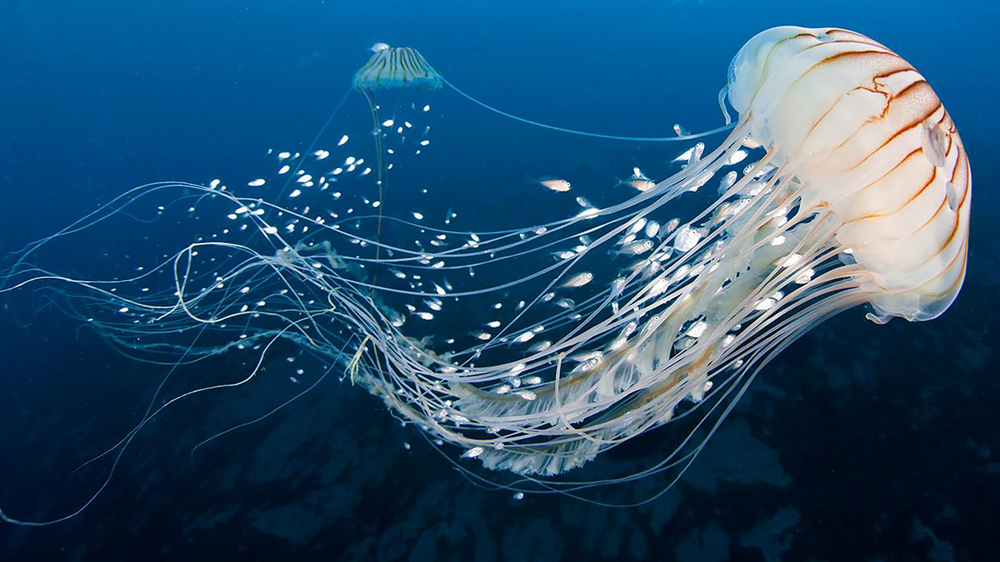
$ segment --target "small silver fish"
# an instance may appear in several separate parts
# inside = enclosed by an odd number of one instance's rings
[[[739,163],[743,161],[747,157],[748,153],[743,150],[738,150],[734,153],[733,153],[727,161],[727,165],[734,165]]]
[[[589,272],[582,272],[572,277],[560,286],[566,288],[575,288],[585,286],[593,280],[593,274]]]
[[[539,352],[543,351],[547,349],[552,345],[551,341],[545,340],[537,343],[528,348],[527,352]]]
[[[571,299],[567,298],[562,298],[555,301],[554,304],[561,308],[569,309],[574,307],[576,302]]]
[[[960,196],[958,192],[957,188],[953,182],[950,181],[946,183],[946,200],[950,209],[953,211],[956,211],[960,202],[959,200]]]
[[[936,167],[941,167],[945,166],[947,153],[950,143],[950,138],[949,134],[940,124],[930,125],[924,121],[921,131],[921,143],[924,155],[931,164]]]
[[[563,179],[545,176],[536,180],[538,184],[552,191],[559,192],[568,192],[571,188],[571,183],[568,181]]]
[[[700,142],[695,145],[673,159],[672,162],[680,162],[687,166],[697,163],[700,159],[704,151],[705,145]]]
[[[641,192],[645,192],[653,189],[656,185],[653,181],[640,179],[633,180],[629,180],[625,183],[631,187]]]
[[[720,183],[718,190],[719,195],[725,194],[735,183],[738,175],[736,171],[730,171],[723,178]]]
[[[603,353],[599,351],[585,351],[581,352],[575,353],[566,357],[566,361],[571,362],[584,362],[594,358],[603,357]]]
[[[467,450],[461,454],[461,458],[475,458],[479,456],[484,452],[484,448],[478,446]]]
[[[633,167],[633,175],[623,181],[619,180],[619,185],[627,185],[641,192],[645,192],[655,187],[656,183],[644,175],[638,167]]]
[[[615,298],[619,296],[622,292],[627,282],[627,278],[623,277],[619,277],[612,281],[611,286],[611,298]]]
[[[693,151],[690,158],[688,162],[688,166],[694,165],[699,162],[703,154],[705,148],[705,144],[703,142],[699,142],[693,147]]]
[[[623,246],[627,245],[633,242],[636,238],[636,234],[629,234],[624,236],[619,240],[617,244]]]
[[[647,223],[647,219],[643,217],[636,220],[632,223],[627,231],[627,234],[635,234],[642,230]]]
[[[531,331],[528,331],[516,337],[513,341],[516,343],[524,343],[534,338],[535,333]]]
[[[637,240],[627,244],[619,250],[611,250],[616,255],[622,255],[633,256],[642,254],[649,251],[653,248],[653,241],[648,239],[644,239],[642,240]]]
[[[572,251],[568,251],[562,250],[564,251],[559,251],[553,252],[553,256],[560,260],[565,260],[573,257],[577,254]]]

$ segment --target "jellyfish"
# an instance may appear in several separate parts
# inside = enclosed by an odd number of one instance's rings
[[[245,352],[266,355],[274,342],[285,340],[331,362],[345,379],[382,400],[398,419],[418,427],[445,457],[477,482],[512,473],[502,488],[581,497],[590,488],[671,472],[657,497],[679,480],[767,362],[817,324],[843,311],[865,305],[868,319],[880,325],[897,316],[912,322],[936,319],[957,299],[966,271],[971,184],[969,160],[953,121],[924,77],[894,51],[858,33],[834,28],[787,27],[763,30],[740,49],[729,68],[724,98],[738,115],[729,135],[715,148],[652,187],[600,208],[581,202],[583,211],[542,223],[489,231],[400,221],[400,226],[428,236],[426,245],[378,242],[393,254],[371,258],[351,249],[369,240],[345,218],[329,219],[260,198],[191,183],[143,185],[57,234],[29,247],[4,275],[3,294],[44,283],[58,283],[71,305],[112,343],[168,364],[183,364],[210,354]],[[203,202],[230,209],[229,223],[245,225],[240,240],[198,239],[150,271],[110,282],[70,278],[22,263],[36,249],[99,223],[136,200],[180,187]],[[595,480],[573,475],[605,452],[664,426],[684,428],[653,465]],[[118,455],[147,420],[190,392],[153,409],[114,450]],[[170,281],[157,291],[129,292],[158,274]],[[376,265],[394,273],[377,282],[363,275],[363,268]],[[372,61],[406,54],[419,62],[413,51],[381,50]],[[356,76],[363,93],[374,86],[367,71]],[[198,341],[203,331],[215,335],[214,346]],[[178,334],[198,334],[190,344],[177,343]],[[721,174],[718,190],[705,186]],[[32,524],[0,513],[7,522]]]
[[[374,98],[374,91],[398,88],[410,88],[433,91],[441,88],[442,82],[440,75],[427,62],[419,52],[409,47],[390,47],[383,43],[377,43],[373,48],[374,53],[367,63],[354,74],[353,87],[364,96],[371,113],[373,124],[373,133],[376,143],[377,173],[377,182],[380,202],[376,241],[381,241],[382,212],[384,208],[385,170],[383,159],[384,150],[382,144],[381,122],[378,115],[378,107]],[[377,256],[380,255],[381,245],[376,248]]]

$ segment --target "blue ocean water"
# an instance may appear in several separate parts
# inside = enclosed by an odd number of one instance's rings
[[[192,397],[166,410],[131,441],[108,485],[87,508],[66,522],[39,528],[0,525],[0,560],[240,559],[261,560],[993,560],[1000,473],[996,379],[998,244],[991,230],[997,218],[998,153],[992,136],[998,78],[989,65],[998,55],[991,29],[1000,13],[990,2],[973,2],[943,10],[940,2],[587,2],[343,2],[294,0],[267,2],[10,2],[0,13],[0,171],[0,256],[62,228],[134,186],[161,180],[253,179],[274,172],[269,150],[305,151],[377,41],[417,47],[437,69],[463,90],[512,113],[558,125],[624,135],[664,136],[676,122],[695,132],[721,125],[716,98],[733,55],[754,33],[775,25],[836,26],[865,33],[900,53],[928,78],[959,127],[972,164],[975,191],[968,276],[962,294],[946,314],[931,323],[874,325],[851,310],[809,332],[768,366],[682,481],[657,500],[637,508],[611,509],[560,496],[513,494],[474,486],[411,427],[401,427],[377,398],[330,377],[286,409],[189,453],[204,438],[267,412],[317,380],[323,368],[309,357],[275,361],[251,385]],[[21,520],[47,520],[74,513],[102,486],[111,467],[109,456],[74,473],[77,466],[110,448],[138,422],[170,366],[136,362],[80,324],[50,292],[28,290],[0,295],[0,459],[0,509]],[[579,208],[527,184],[524,175],[575,177],[574,189],[598,206],[615,199],[611,186],[635,165],[661,179],[682,147],[585,139],[532,128],[491,114],[446,90],[387,97],[386,113],[431,128],[426,155],[391,176],[386,212],[402,216],[416,210],[439,220],[452,208],[458,226],[479,231],[566,215]],[[118,275],[157,260],[216,228],[207,217],[146,211],[80,235],[37,259],[66,276]],[[228,353],[171,373],[164,395],[240,378],[250,358]],[[343,133],[370,158],[371,117],[362,96],[351,93],[319,146],[332,147]],[[654,432],[609,455],[613,464],[662,457],[663,434]],[[660,490],[668,480],[653,478],[600,492],[601,501],[629,502]]]

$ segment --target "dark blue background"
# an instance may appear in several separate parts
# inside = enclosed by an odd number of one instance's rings
[[[663,135],[675,121],[695,131],[718,125],[716,97],[732,55],[755,33],[773,25],[838,26],[866,33],[902,54],[930,80],[958,125],[972,162],[975,192],[970,267],[965,289],[951,311],[934,323],[873,326],[854,310],[816,329],[771,365],[688,477],[669,495],[641,509],[607,510],[566,499],[529,497],[523,501],[473,488],[410,429],[400,429],[375,398],[332,381],[278,416],[230,437],[188,462],[189,447],[231,420],[265,411],[288,388],[260,386],[185,403],[142,433],[109,488],[90,508],[68,523],[42,529],[0,526],[0,560],[239,559],[518,560],[595,559],[983,560],[993,558],[1000,479],[996,373],[998,253],[993,228],[997,221],[996,70],[995,25],[1000,15],[990,2],[756,2],[437,2],[7,1],[0,11],[0,254],[5,254],[66,224],[133,185],[166,178],[202,182],[227,173],[255,174],[268,147],[305,148],[377,41],[416,47],[457,86],[515,114],[588,130],[634,135]],[[103,471],[67,474],[134,424],[163,373],[125,360],[51,311],[22,329],[10,312],[0,316],[0,505],[18,517],[45,519],[72,511],[100,485]],[[441,183],[467,187],[465,205],[515,206],[523,192],[507,191],[510,179],[551,169],[590,172],[608,181],[653,148],[567,138],[497,119],[445,92],[439,107],[463,127],[437,134]],[[363,130],[368,109],[353,94],[334,128]],[[113,254],[123,242],[113,238],[83,241]],[[223,358],[206,369],[237,370],[241,365]],[[84,267],[83,259],[64,246],[68,267]]]

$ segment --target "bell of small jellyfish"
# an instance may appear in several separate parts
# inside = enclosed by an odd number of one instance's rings
[[[392,47],[380,42],[373,49],[373,54],[366,64],[355,73],[353,80],[354,87],[360,91],[367,92],[398,88],[412,88],[434,90],[441,88],[442,80],[438,73],[417,50],[409,47]]]

